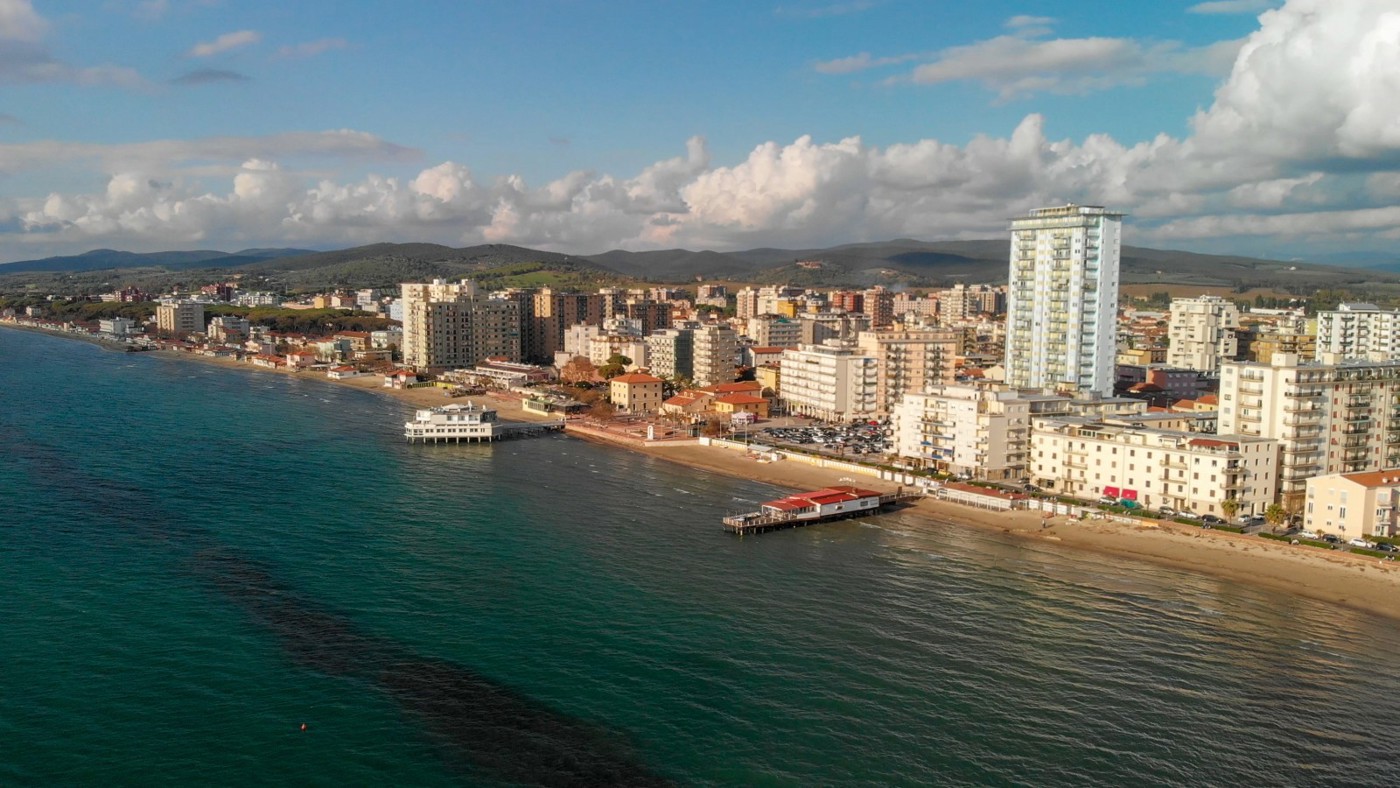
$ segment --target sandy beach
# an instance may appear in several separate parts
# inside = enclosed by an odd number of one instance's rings
[[[992,529],[1020,538],[1052,541],[1068,546],[1200,572],[1400,619],[1400,563],[1309,547],[1166,522],[1129,524],[1106,521],[1075,522],[1059,516],[1045,521],[1040,512],[993,512],[927,498],[907,510],[928,522]],[[796,490],[808,490],[846,483],[884,491],[894,488],[893,483],[790,461],[760,463],[736,451],[700,445],[692,441],[673,441],[646,445],[603,433],[570,431],[576,437],[592,440],[718,473],[762,481]],[[431,407],[464,400],[446,398],[438,388],[396,389],[382,387],[382,375],[331,381],[323,372],[274,370],[232,360],[171,351],[154,351],[161,356],[263,373],[285,375],[368,391],[397,399],[410,408]],[[503,419],[523,421],[544,420],[550,418],[523,410],[517,398],[499,395],[465,397],[495,406]]]

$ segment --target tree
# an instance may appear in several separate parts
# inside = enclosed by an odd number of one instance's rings
[[[1264,515],[1266,522],[1272,527],[1276,528],[1287,520],[1288,514],[1284,506],[1278,503],[1273,503],[1266,508]]]
[[[575,356],[562,367],[560,373],[560,380],[565,383],[591,383],[601,380],[597,367],[585,356]]]
[[[1221,510],[1228,519],[1234,519],[1240,508],[1240,503],[1237,499],[1231,498],[1227,498],[1221,502]]]
[[[614,354],[608,358],[604,366],[598,368],[597,373],[605,379],[610,379],[618,376],[625,372],[627,366],[632,364],[632,360],[629,358],[620,354]]]

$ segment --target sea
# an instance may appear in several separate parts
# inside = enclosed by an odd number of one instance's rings
[[[473,446],[409,446],[402,437],[405,405],[367,391],[147,354],[125,354],[61,338],[0,329],[0,785],[377,785],[1138,786],[1400,785],[1400,627],[1381,617],[1219,578],[898,514],[737,539],[721,530],[719,519],[786,491],[757,481],[722,476],[563,436]]]

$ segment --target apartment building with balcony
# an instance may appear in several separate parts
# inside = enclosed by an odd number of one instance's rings
[[[1031,431],[1030,477],[1046,489],[1080,498],[1108,497],[1131,500],[1150,508],[1168,506],[1181,511],[1225,516],[1225,500],[1236,500],[1239,513],[1261,513],[1274,501],[1279,443],[1266,437],[1235,435],[1205,435],[1101,421],[1080,417],[1038,418]]]
[[[1306,502],[1302,515],[1304,527],[1316,533],[1336,533],[1346,537],[1375,535],[1391,537],[1400,533],[1400,467],[1375,471],[1350,474],[1331,474],[1307,479]]]
[[[966,332],[953,329],[891,329],[860,332],[857,343],[863,354],[876,359],[877,373],[876,411],[879,416],[889,415],[906,394],[925,392],[932,386],[955,383],[957,359],[964,349]]]
[[[1008,383],[1014,388],[1051,388],[1065,386],[1106,395],[1112,393],[1116,344],[1122,214],[1094,206],[1067,205],[1060,207],[1038,209],[1012,221],[1005,367]]]
[[[1317,336],[1314,355],[1334,354],[1346,358],[1365,358],[1377,356],[1388,359],[1400,359],[1400,311],[1382,309],[1370,303],[1342,303],[1337,310],[1318,312],[1317,317]]]
[[[693,372],[693,380],[697,386],[706,386],[735,381],[738,355],[737,333],[727,325],[719,324],[707,324],[696,327],[692,330]]]
[[[1238,309],[1234,303],[1218,296],[1202,296],[1195,298],[1177,298],[1171,303],[1168,333],[1169,342],[1165,362],[1172,367],[1212,373],[1218,370],[1222,359],[1234,359],[1238,353],[1237,331],[1240,325]]]
[[[1255,362],[1227,362],[1222,365],[1219,419],[1219,432],[1271,438],[1280,442],[1279,482],[1281,502],[1293,513],[1301,508],[1309,478],[1329,474],[1362,472],[1400,466],[1400,361],[1345,360],[1332,355],[1316,361],[1305,361],[1297,354],[1277,353],[1268,365]]]
[[[821,345],[802,345],[797,349],[787,349],[779,363],[780,398],[787,412],[832,421],[870,418],[876,415],[878,363],[875,358],[864,354],[852,343],[831,340]]]

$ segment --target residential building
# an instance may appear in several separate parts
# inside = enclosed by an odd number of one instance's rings
[[[860,314],[833,312],[801,314],[798,319],[801,325],[801,344],[818,345],[832,339],[843,340],[854,340],[861,331],[869,330],[870,326],[869,318]]]
[[[861,352],[853,343],[844,343],[839,340],[830,340],[820,345],[802,345],[798,349],[785,351],[780,363],[781,388],[779,395],[787,412],[832,421],[869,418],[877,414],[878,360]]]
[[[204,304],[187,300],[180,300],[162,303],[157,307],[156,314],[157,327],[160,332],[176,335],[199,333],[205,331],[204,316]]]
[[[862,292],[863,309],[859,310],[869,318],[871,327],[877,329],[889,327],[894,323],[895,314],[894,309],[894,293],[880,285]]]
[[[1258,436],[1228,435],[1205,436],[1195,433],[1139,427],[1125,422],[1112,423],[1081,417],[1054,417],[1036,420],[1031,432],[1031,477],[1037,484],[1058,493],[1081,498],[1105,497],[1132,501],[1149,508],[1167,506],[1180,511],[1226,516],[1225,500],[1235,500],[1240,514],[1262,513],[1275,499],[1279,442]]]
[[[1377,355],[1387,358],[1400,358],[1400,310],[1384,310],[1370,303],[1342,303],[1337,310],[1318,312],[1317,317],[1315,356],[1327,353],[1337,354],[1345,358],[1365,358]]]
[[[795,347],[802,343],[802,323],[797,319],[771,313],[752,316],[747,320],[745,334],[758,346]]]
[[[645,373],[631,373],[612,378],[610,382],[610,398],[613,405],[623,412],[634,414],[649,414],[659,411],[663,401],[663,380]]]
[[[693,335],[694,329],[692,325],[658,331],[646,337],[648,364],[652,373],[678,380],[691,380],[694,376]]]
[[[564,348],[564,336],[567,329],[577,324],[602,325],[604,318],[605,299],[601,294],[569,293],[559,292],[549,288],[543,288],[531,295],[530,324],[524,332],[527,346],[522,351],[527,358],[540,360],[551,359]]]
[[[1113,391],[1122,214],[1094,206],[1068,205],[1034,210],[1012,222],[1012,234],[1005,365],[1008,384],[1018,388],[1044,388],[1065,385],[1106,395]]]
[[[1362,472],[1400,466],[1400,361],[1344,360],[1335,356],[1308,362],[1293,353],[1275,353],[1270,364],[1251,362],[1227,362],[1222,365],[1219,419],[1219,432],[1273,438],[1281,443],[1281,462],[1278,476],[1282,503],[1294,514],[1300,509],[1308,478],[1329,474]]]
[[[1400,467],[1382,470],[1348,474],[1329,474],[1308,479],[1306,485],[1306,504],[1302,514],[1304,528],[1317,533],[1337,533],[1344,537],[1375,535],[1393,537],[1400,533]]]
[[[697,385],[703,386],[733,381],[735,377],[738,356],[737,333],[727,325],[717,324],[705,324],[692,330],[693,354],[693,373],[692,378]]]
[[[882,416],[890,414],[906,393],[923,393],[932,385],[953,384],[956,373],[956,359],[963,349],[964,332],[951,329],[930,329],[910,330],[902,328],[864,331],[858,335],[858,344],[863,354],[876,359],[877,377],[876,414]]]
[[[217,342],[241,341],[249,336],[250,328],[249,321],[245,318],[234,316],[216,316],[210,319],[207,331],[210,340]]]
[[[1194,298],[1173,299],[1170,312],[1169,339],[1166,362],[1169,366],[1211,373],[1218,371],[1222,359],[1234,359],[1238,353],[1237,331],[1240,326],[1239,311],[1234,303],[1220,297],[1207,295]]]
[[[98,321],[99,325],[99,331],[104,334],[119,337],[124,337],[131,333],[134,326],[134,321],[128,318],[120,317],[108,319],[101,319]]]
[[[418,368],[454,368],[471,367],[490,357],[500,357],[510,361],[520,361],[522,355],[519,307],[516,301],[490,298],[479,293],[475,283],[469,280],[451,284],[440,279],[427,284],[406,283],[401,286],[404,310],[402,355],[405,363]]]

